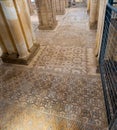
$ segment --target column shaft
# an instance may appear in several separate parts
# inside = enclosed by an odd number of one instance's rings
[[[65,7],[68,8],[68,4],[69,6],[68,1],[68,0],[65,0]]]
[[[87,0],[87,11],[89,14],[90,10],[90,0]]]
[[[32,32],[31,20],[30,19],[28,8],[26,0],[1,0],[0,3],[0,39],[2,39],[2,40],[1,44],[3,45],[2,48],[3,51],[7,50],[7,57],[6,54],[4,58],[4,55],[2,58],[4,62],[11,62],[21,64],[27,64],[27,63],[32,56],[31,56],[34,52],[36,49],[35,45],[34,47]],[[35,50],[33,49],[31,48],[35,48]]]
[[[0,47],[2,51],[3,54],[6,54],[7,52],[7,50],[1,37],[0,35]]]
[[[57,15],[61,15],[65,14],[65,1],[63,0],[55,0],[56,12]]]
[[[104,25],[104,20],[105,16],[106,4],[107,0],[102,0],[104,1],[100,0],[99,12],[98,23],[97,31],[96,38],[96,45],[95,54],[99,59],[100,48],[102,40],[103,29]]]
[[[34,14],[33,13],[33,8],[31,0],[27,0],[28,4],[29,12],[30,10],[30,15]]]
[[[12,54],[16,53],[16,49],[13,42],[12,38],[10,34],[10,30],[9,30],[6,18],[0,5],[0,36],[3,42],[1,43],[4,43],[5,48],[6,46],[7,52],[8,54]]]
[[[23,36],[22,29],[20,25],[20,20],[19,22],[17,11],[21,11],[22,10],[17,10],[15,9],[15,5],[13,0],[4,0],[6,1],[1,1],[2,8],[6,19],[8,24],[9,29],[12,36],[17,49],[18,53],[21,58],[26,57],[28,55],[28,51],[26,46],[24,37]]]
[[[16,7],[17,11],[19,7],[20,8],[20,12],[18,12],[19,16],[20,24],[22,28],[22,32],[25,40],[25,42],[27,46],[27,47],[29,51],[31,47],[32,49],[33,43],[32,39],[31,24],[30,26],[31,22],[31,21],[28,15],[28,14],[27,10],[28,12],[26,5],[25,0],[19,0],[21,1],[16,0]]]
[[[50,30],[55,28],[57,24],[56,18],[55,5],[54,0],[36,0],[36,4],[38,13],[39,21],[39,29],[46,30]]]
[[[30,28],[32,36],[33,43],[37,44],[36,43],[36,39],[35,36],[32,25],[31,21],[30,14],[27,2],[27,0],[24,0],[24,8],[25,8],[27,13],[26,14],[28,15],[25,16],[28,24],[29,29]]]
[[[89,20],[90,29],[96,29],[97,27],[97,20],[98,6],[98,0],[90,0],[91,4],[90,2],[90,22]]]

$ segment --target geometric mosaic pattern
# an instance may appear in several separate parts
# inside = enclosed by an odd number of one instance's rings
[[[100,76],[89,76],[74,74],[69,75],[67,74],[63,74],[44,72],[39,69],[35,69],[26,71],[20,75],[9,80],[4,83],[2,83],[2,87],[1,89],[2,95],[3,100],[1,100],[1,106],[2,111],[1,115],[6,118],[4,115],[3,110],[6,106],[9,110],[8,105],[13,105],[11,106],[17,105],[24,108],[30,106],[34,107],[40,111],[44,113],[45,113],[70,120],[78,122],[82,126],[86,127],[91,127],[91,129],[99,129],[103,128],[104,129],[106,127],[104,103],[100,80]],[[3,120],[5,118],[1,118],[3,122]],[[8,86],[5,85],[7,84]]]
[[[9,108],[8,106],[12,105],[13,106],[17,104],[18,105],[23,107],[24,108],[28,106],[32,106],[39,110],[39,111],[70,120],[75,121],[81,124],[83,121],[82,125],[86,125],[86,127],[89,127],[94,128],[94,126],[97,128],[104,128],[106,124],[105,119],[105,112],[103,98],[102,90],[100,84],[100,77],[98,76],[89,76],[74,74],[68,75],[64,73],[65,74],[52,73],[46,72],[46,73],[39,69],[24,70],[17,70],[17,73],[14,73],[12,79],[10,73],[13,74],[14,69],[12,70],[11,71],[9,67],[9,72],[5,72],[9,75],[4,76],[7,77],[1,81],[3,81],[1,88],[2,95],[1,96],[1,104],[0,108],[2,109],[0,115],[3,115],[1,123],[5,117],[3,111],[6,106],[8,110]],[[7,78],[7,81],[4,80]]]
[[[95,39],[95,31],[89,30],[88,25],[88,18],[85,8],[76,8],[67,10],[67,13],[63,16],[58,16],[59,21],[59,25],[57,29],[53,31],[39,31],[36,29],[34,29],[38,40],[41,45],[40,50],[38,54],[29,66],[23,66],[7,64],[1,64],[0,67],[0,130],[107,130],[107,123],[103,96],[101,84],[100,75],[96,73],[96,69],[94,53],[93,54]],[[34,27],[39,26],[36,22]]]
[[[94,74],[96,73],[96,69],[94,56],[91,56],[93,52],[93,47],[92,49],[90,48],[74,47],[70,47],[52,46],[46,46],[41,54],[37,59],[33,65],[34,66],[37,68],[44,70],[54,71],[59,72],[73,73],[84,74],[88,74],[92,73]]]

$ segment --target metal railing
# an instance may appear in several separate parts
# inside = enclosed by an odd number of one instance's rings
[[[100,65],[100,70],[102,82],[104,96],[106,108],[108,121],[109,126],[109,130],[117,130],[117,8],[114,7],[115,4],[117,4],[117,2],[110,0],[106,7],[106,12],[105,16],[104,27],[102,41],[100,55],[99,63]]]

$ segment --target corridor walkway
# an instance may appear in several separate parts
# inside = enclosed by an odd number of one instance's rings
[[[53,31],[44,31],[38,30],[38,21],[36,15],[32,16],[33,29],[34,29],[38,42],[41,46],[40,45],[40,50],[33,60],[29,66],[24,66],[7,64],[3,63],[0,66],[0,130],[107,130],[107,124],[102,89],[101,84],[100,75],[96,73],[96,66],[94,54],[95,40],[95,36],[96,32],[89,29],[88,24],[88,17],[85,7],[73,8],[67,9],[65,16],[57,16],[58,22],[58,27]]]

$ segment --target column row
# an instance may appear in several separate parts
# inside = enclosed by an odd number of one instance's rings
[[[18,63],[23,64],[28,64],[39,48],[39,44],[35,44],[35,39],[33,34],[31,21],[30,17],[31,11],[31,4],[32,4],[30,0],[0,0],[0,46],[3,52],[3,54],[2,58],[4,62]],[[40,23],[39,28],[42,29],[54,29],[56,26],[57,25],[56,14],[64,14],[65,12],[65,0],[35,0],[38,12],[39,22]],[[59,5],[58,7],[56,6]]]

